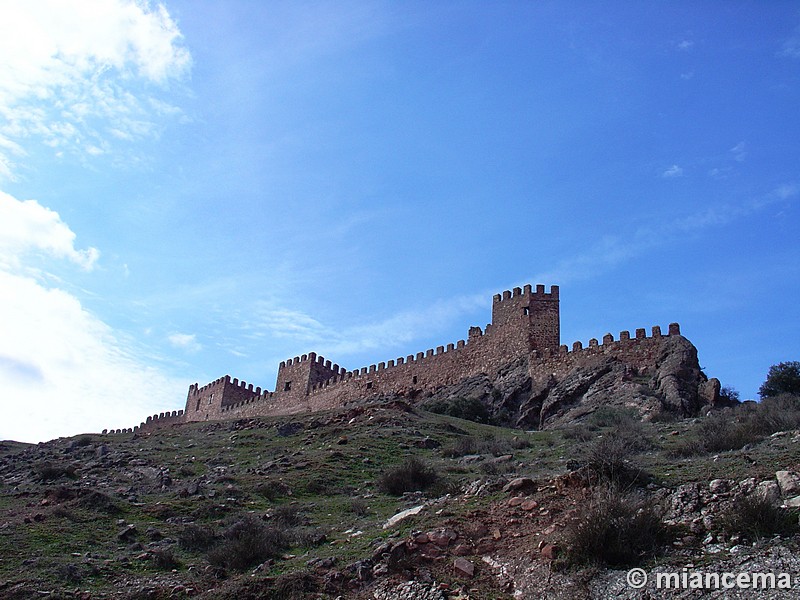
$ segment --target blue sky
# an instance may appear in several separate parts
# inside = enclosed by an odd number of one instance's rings
[[[272,390],[278,361],[313,350],[351,369],[463,339],[469,326],[488,323],[492,294],[524,283],[561,285],[562,344],[677,321],[697,347],[704,371],[753,399],[771,364],[798,359],[800,270],[800,5],[795,2],[340,2],[170,1],[166,2],[3,0],[0,24],[0,397],[0,439],[31,441],[138,424],[148,414],[182,408],[189,383],[203,383],[227,373]]]

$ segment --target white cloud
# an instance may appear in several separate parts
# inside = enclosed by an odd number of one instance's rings
[[[694,45],[694,42],[689,40],[683,40],[677,44],[677,46],[680,50],[687,51],[691,49]]]
[[[202,349],[202,345],[198,342],[195,334],[173,333],[167,337],[170,344],[174,347],[185,350],[191,353],[197,352]]]
[[[80,432],[134,426],[149,414],[163,410],[181,397],[183,385],[161,373],[135,352],[131,343],[117,335],[105,324],[81,306],[79,299],[64,290],[45,286],[30,274],[24,259],[30,252],[39,252],[45,259],[67,261],[85,269],[93,268],[99,254],[96,249],[78,250],[75,246],[75,234],[56,212],[42,206],[34,200],[20,201],[0,191],[0,315],[0,386],[3,390],[3,418],[0,422],[0,439],[38,441]]]
[[[0,271],[0,312],[4,317],[0,322],[0,383],[3,389],[3,418],[0,422],[0,438],[34,442],[88,431],[135,426],[147,416],[173,406],[185,391],[184,384],[148,366],[106,325],[83,308],[75,297],[61,290],[45,288],[32,278]]]
[[[674,164],[664,171],[661,175],[664,178],[674,178],[683,176],[684,173],[683,168],[676,164]]]
[[[19,154],[20,141],[35,137],[59,152],[62,147],[81,155],[105,153],[104,138],[139,139],[156,134],[158,129],[151,116],[174,114],[175,109],[154,96],[156,89],[151,85],[146,93],[135,88],[140,83],[160,85],[186,74],[191,64],[191,56],[181,45],[181,33],[162,3],[152,7],[148,3],[130,0],[5,0],[0,26],[0,117],[5,122],[0,129],[0,176],[13,177],[12,155]]]
[[[74,245],[76,235],[61,219],[58,213],[42,206],[35,200],[20,201],[8,194],[0,191],[0,265],[18,266],[20,256],[32,251],[40,251],[57,258],[66,259],[88,270],[93,268],[99,256],[98,249],[77,250]]]

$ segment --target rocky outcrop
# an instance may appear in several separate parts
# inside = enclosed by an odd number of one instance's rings
[[[717,379],[708,380],[700,369],[696,348],[683,336],[672,335],[663,337],[629,341],[623,352],[618,347],[607,350],[602,346],[545,360],[530,357],[517,360],[492,375],[480,374],[439,390],[432,395],[433,400],[476,399],[488,407],[496,422],[528,429],[555,427],[578,420],[602,406],[618,406],[636,409],[645,419],[663,411],[680,416],[696,415],[706,406],[714,405],[719,396],[719,383]]]

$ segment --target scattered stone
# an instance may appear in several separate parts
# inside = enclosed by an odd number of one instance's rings
[[[419,513],[424,509],[425,505],[423,504],[400,512],[389,518],[383,526],[383,529],[387,529],[395,525],[405,519],[411,516],[415,515]]]
[[[520,504],[520,508],[525,511],[529,511],[533,510],[538,507],[538,502],[534,500],[530,499],[529,499],[527,500],[526,500]]]
[[[545,558],[549,560],[554,560],[557,556],[560,550],[558,546],[553,544],[547,543],[541,549],[541,555]]]
[[[474,574],[475,570],[475,565],[470,561],[461,557],[457,557],[454,561],[453,565],[456,572],[471,578]]]
[[[771,481],[763,481],[757,485],[755,492],[765,500],[776,506],[780,504],[781,500],[781,491],[777,482],[769,480]]]
[[[791,508],[800,508],[800,496],[796,496],[796,497],[789,499],[784,502],[785,506]]]
[[[444,591],[440,589],[436,584],[428,584],[413,580],[397,583],[389,579],[383,581],[378,584],[373,592],[373,597],[377,600],[445,600],[447,597]]]
[[[503,487],[503,492],[524,493],[531,493],[536,491],[536,483],[531,478],[523,477],[513,479]]]
[[[430,542],[441,548],[445,548],[449,546],[451,542],[455,541],[458,537],[458,535],[453,529],[445,529],[432,532],[428,532],[428,538]]]
[[[118,532],[117,537],[120,541],[127,542],[133,541],[137,535],[137,530],[135,525],[132,524],[125,526],[122,530]]]
[[[518,506],[522,504],[525,500],[525,499],[526,498],[517,496],[510,499],[509,498],[508,505],[511,506]]]
[[[792,471],[777,471],[776,474],[777,483],[783,496],[788,497],[795,496],[800,494],[800,474]]]
[[[722,494],[726,493],[730,491],[730,486],[731,482],[725,479],[715,479],[709,482],[709,491],[713,494]]]

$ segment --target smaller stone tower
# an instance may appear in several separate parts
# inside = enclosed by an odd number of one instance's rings
[[[310,354],[280,362],[275,389],[276,393],[285,394],[287,399],[291,402],[300,401],[306,397],[312,385],[322,383],[337,375],[347,373],[346,369],[341,368],[313,352]]]

